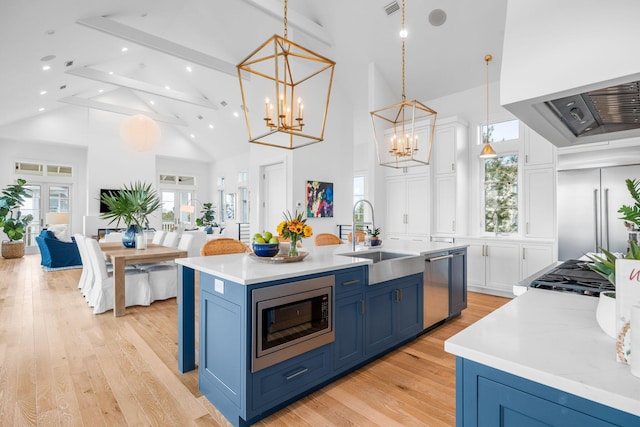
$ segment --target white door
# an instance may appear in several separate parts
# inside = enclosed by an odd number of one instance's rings
[[[267,165],[262,167],[262,182],[260,206],[262,210],[261,220],[259,232],[266,231],[270,231],[275,235],[277,226],[283,219],[283,213],[286,209],[286,177],[284,163],[276,163],[278,164]]]

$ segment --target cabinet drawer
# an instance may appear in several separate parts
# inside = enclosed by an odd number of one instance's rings
[[[367,279],[367,266],[362,266],[341,271],[340,273],[335,274],[335,284],[336,298],[340,298],[346,295],[362,291],[366,285]]]
[[[330,357],[331,353],[331,346],[327,345],[260,371],[252,375],[252,409],[256,411],[276,405],[309,389],[315,385],[329,378],[332,374]]]

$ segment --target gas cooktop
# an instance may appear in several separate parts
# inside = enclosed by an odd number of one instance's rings
[[[600,292],[611,291],[615,289],[613,284],[588,267],[589,262],[578,260],[568,260],[556,267],[556,268],[537,278],[531,282],[530,287],[565,292],[570,292],[593,296],[599,296]]]

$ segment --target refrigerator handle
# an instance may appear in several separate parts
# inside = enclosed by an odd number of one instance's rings
[[[598,254],[598,244],[599,246],[598,237],[598,217],[599,219],[598,210],[598,189],[594,189],[594,219],[595,217],[594,241],[595,245],[594,246],[594,252]]]
[[[608,197],[609,189],[605,187],[604,192],[604,198],[603,217],[602,221],[603,235],[603,244],[605,249],[609,250],[609,232],[608,228],[609,224]]]

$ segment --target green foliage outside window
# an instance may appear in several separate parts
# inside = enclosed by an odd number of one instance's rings
[[[484,160],[485,178],[484,184],[485,200],[485,231],[493,233],[516,233],[518,230],[518,155],[510,155]]]

